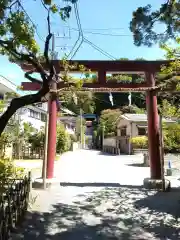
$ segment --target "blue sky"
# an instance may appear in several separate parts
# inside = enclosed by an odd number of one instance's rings
[[[129,30],[129,23],[131,19],[133,10],[140,6],[144,6],[150,2],[154,9],[158,8],[164,1],[162,0],[137,0],[139,1],[131,0],[124,1],[118,0],[78,0],[78,6],[82,28],[84,31],[84,35],[87,39],[107,52],[116,58],[126,57],[130,59],[134,59],[140,57],[153,60],[163,58],[164,53],[157,45],[150,48],[144,47],[138,47],[134,46],[131,32]],[[59,17],[52,17],[52,30],[55,34],[56,38],[55,39],[56,51],[59,52],[59,56],[62,57],[64,52],[62,52],[61,47],[67,46],[66,52],[71,49],[78,36],[78,32],[73,28],[77,29],[77,26],[74,12],[73,10],[71,17],[67,23],[62,22]],[[37,24],[37,31],[38,33],[37,40],[43,50],[44,40],[47,34],[46,13],[42,7],[40,3],[38,6],[38,1],[29,1],[25,0],[23,5],[34,23]],[[0,73],[8,78],[17,84],[24,80],[24,75],[20,68],[16,65],[8,62],[7,57],[0,56]],[[104,60],[109,59],[87,44],[84,43],[75,56],[74,59]],[[98,35],[88,33],[86,32],[91,32],[116,35],[126,35],[116,37],[112,36]],[[94,29],[109,29],[107,30],[96,30]],[[66,38],[60,37],[65,34]],[[69,32],[68,27],[71,28]]]

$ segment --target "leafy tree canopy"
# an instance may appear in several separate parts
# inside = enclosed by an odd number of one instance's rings
[[[133,34],[134,40],[134,44],[137,46],[145,45],[148,46],[152,46],[154,43],[165,42],[170,39],[176,39],[176,38],[180,32],[180,26],[179,22],[180,16],[180,0],[166,0],[165,3],[161,4],[159,8],[160,9],[153,10],[151,5],[149,4],[143,7],[139,7],[133,12],[133,16],[131,21],[130,24],[130,29]],[[160,24],[160,29],[164,29],[163,30],[162,32],[157,32],[156,24]]]
[[[122,113],[121,112],[119,109],[106,109],[101,112],[100,121],[100,126],[98,126],[104,130],[104,134],[105,138],[107,136],[114,136],[116,133],[117,126],[117,122],[119,119]]]

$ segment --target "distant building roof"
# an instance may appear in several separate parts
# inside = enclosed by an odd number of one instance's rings
[[[0,94],[4,94],[10,92],[16,92],[17,94],[17,88],[16,84],[15,84],[5,77],[1,75],[0,76]]]
[[[138,122],[147,122],[147,114],[125,114],[121,116],[123,118],[129,120],[127,121]],[[163,121],[166,122],[176,122],[170,119],[167,119],[163,118]]]

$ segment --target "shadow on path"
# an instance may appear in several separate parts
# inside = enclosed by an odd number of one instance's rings
[[[128,240],[151,239],[163,239],[176,240],[180,238],[178,234],[178,227],[180,215],[179,208],[180,191],[176,190],[168,193],[158,193],[154,191],[148,191],[140,187],[134,186],[122,186],[118,187],[112,187],[100,189],[98,187],[97,191],[90,191],[77,195],[73,198],[71,203],[55,202],[49,212],[28,212],[26,221],[18,231],[18,234],[12,239],[23,239],[28,240],[33,239],[46,240],[51,239],[72,240],[76,239],[81,240],[85,239],[104,240],[108,239],[115,240],[124,239]],[[71,191],[72,187],[67,188],[67,190]],[[106,186],[110,186],[110,184],[106,182]]]

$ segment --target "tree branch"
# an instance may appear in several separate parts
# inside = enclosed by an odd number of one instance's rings
[[[32,82],[34,82],[42,85],[43,82],[38,79],[35,78],[31,76],[29,76],[35,72],[33,70],[25,73],[25,78],[26,78]]]
[[[42,66],[39,62],[37,58],[34,54],[30,53],[31,54],[26,54],[18,52],[14,46],[13,45],[13,39],[12,41],[8,41],[0,40],[0,45],[7,51],[16,59],[21,62],[27,61],[25,62],[32,64],[40,74],[44,84],[47,80],[46,75],[47,77],[47,75]]]
[[[7,109],[0,118],[0,123],[1,121],[0,128],[0,136],[6,126],[9,120],[18,109],[23,107],[29,105],[42,101],[42,97],[46,95],[49,91],[49,88],[42,88],[39,92],[35,94],[31,94],[27,95],[17,98],[12,99],[12,100],[8,108]]]

